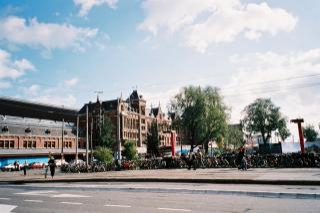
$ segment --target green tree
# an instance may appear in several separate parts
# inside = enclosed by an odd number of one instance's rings
[[[136,159],[137,155],[137,150],[135,145],[134,142],[130,141],[126,141],[128,142],[125,142],[124,147],[124,154],[127,160],[132,160]]]
[[[245,115],[242,121],[241,121],[244,126],[245,130],[251,134],[254,133],[254,134],[259,133],[261,134],[264,144],[266,144],[270,137],[273,131],[279,130],[283,130],[285,126],[284,118],[280,112],[280,108],[274,105],[270,99],[263,99],[259,98],[261,99],[256,99],[253,103],[245,107],[243,111]]]
[[[278,132],[280,137],[282,141],[286,141],[284,140],[287,139],[291,134],[289,130],[286,125],[286,119],[282,118],[284,119],[282,119],[279,121]]]
[[[109,163],[113,161],[113,157],[111,149],[104,147],[97,147],[95,151],[94,152],[94,156],[98,161],[102,162]]]
[[[305,137],[307,142],[312,142],[316,141],[318,133],[316,131],[313,125],[306,125],[306,127],[303,127],[303,131],[304,137]]]
[[[154,158],[154,156],[159,156],[159,140],[158,127],[156,122],[154,120],[151,125],[150,131],[148,132],[147,137],[147,153],[151,154]]]
[[[99,138],[100,144],[102,147],[106,147],[112,149],[115,143],[115,139],[113,134],[114,126],[112,122],[109,117],[106,117],[104,120],[104,124],[102,125],[100,137]]]
[[[179,119],[181,127],[190,139],[191,141],[191,150],[193,150],[194,145],[201,144],[205,146],[206,152],[208,149],[208,141],[214,140],[219,143],[221,143],[226,135],[227,129],[227,108],[223,102],[221,97],[217,88],[208,87],[204,88],[192,86],[188,86],[183,88],[181,92],[177,94],[171,102],[170,107],[171,109]]]
[[[228,147],[231,146],[232,146],[233,149],[237,149],[245,144],[244,135],[241,126],[235,125],[229,125],[228,128],[227,141]]]

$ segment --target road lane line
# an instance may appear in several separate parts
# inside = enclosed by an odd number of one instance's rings
[[[0,200],[12,200],[9,198],[0,198]]]
[[[23,200],[26,202],[31,202],[42,203],[44,201],[40,200]]]
[[[61,202],[59,203],[64,204],[77,205],[82,205],[82,203],[76,202]]]
[[[187,209],[180,209],[166,208],[156,208],[159,210],[173,211],[180,211],[187,212],[191,212],[191,210]]]
[[[129,208],[132,206],[124,205],[113,205],[109,204],[111,205],[107,204],[103,206],[110,207],[116,207],[125,208]]]

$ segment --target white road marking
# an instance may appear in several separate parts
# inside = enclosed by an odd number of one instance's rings
[[[49,194],[56,193],[55,191],[31,191],[27,192],[17,193],[14,194],[21,195],[25,195],[40,196],[48,196]]]
[[[107,204],[103,206],[110,207],[116,207],[125,208],[129,208],[132,206],[124,205],[113,205],[109,204],[111,205]]]
[[[1,208],[0,212],[3,213],[10,213],[13,209],[17,208],[17,206],[9,205],[0,204],[0,210]]]
[[[187,212],[191,212],[191,210],[187,209],[180,209],[166,208],[156,208],[159,210],[173,211],[180,211]]]
[[[56,195],[51,196],[49,197],[58,198],[79,198],[83,197],[84,198],[90,197],[92,196],[81,195],[67,194],[58,194]]]
[[[82,203],[76,202],[59,202],[63,204],[77,205],[82,205]]]
[[[31,202],[42,203],[44,201],[40,200],[23,200],[26,202]]]
[[[9,198],[0,198],[0,200],[12,200]]]

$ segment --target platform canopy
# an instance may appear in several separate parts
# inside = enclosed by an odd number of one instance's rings
[[[22,100],[0,97],[0,115],[6,116],[6,115],[23,117],[41,119],[51,120],[58,121],[62,121],[63,118],[67,122],[75,122],[78,110],[69,108],[50,105],[35,102],[31,102]]]

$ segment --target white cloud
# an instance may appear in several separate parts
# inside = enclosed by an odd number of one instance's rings
[[[115,8],[118,1],[119,0],[74,0],[74,3],[82,8],[80,9],[79,14],[81,16],[86,16],[91,9],[95,6],[100,6],[104,4],[107,4],[109,7],[114,9]]]
[[[181,34],[186,45],[193,48],[202,53],[212,44],[217,43],[225,43],[235,41],[236,37],[243,33],[246,38],[252,40],[257,40],[264,34],[276,35],[280,31],[288,32],[292,31],[298,20],[285,10],[280,8],[270,8],[267,3],[255,4],[243,4],[238,0],[149,0],[145,0],[142,5],[147,15],[145,19],[139,26],[140,29],[146,30],[156,35],[163,31],[165,32]]]
[[[6,81],[0,81],[0,89],[6,89],[11,87],[11,83]]]
[[[320,117],[317,112],[320,104],[320,93],[318,92],[320,84],[320,48],[301,52],[292,52],[285,54],[281,54],[273,52],[246,54],[242,56],[236,55],[231,57],[230,61],[234,66],[236,71],[233,75],[228,85],[222,91],[226,98],[226,102],[232,107],[232,121],[237,122],[242,117],[241,112],[245,106],[251,103],[257,98],[270,98],[276,105],[281,107],[281,112],[290,119],[300,117],[304,118],[306,123],[317,125],[320,121]],[[291,132],[297,136],[297,127],[290,124]]]
[[[0,50],[0,79],[15,79],[24,75],[26,73],[24,72],[35,70],[35,68],[33,64],[26,59],[14,60],[11,59],[11,54],[1,49]]]
[[[34,85],[29,86],[31,87],[26,88],[24,92],[28,95],[32,96],[36,96],[40,90],[41,89],[39,85],[34,84]]]
[[[25,45],[33,47],[40,47],[45,49],[48,51],[55,49],[60,49],[73,48],[79,50],[84,50],[83,45],[88,42],[88,39],[95,37],[98,31],[97,29],[75,27],[75,26],[68,24],[42,23],[35,18],[33,18],[27,21],[26,19],[14,16],[10,16],[2,19],[0,19],[0,40],[4,40],[14,44],[21,45]]]
[[[65,81],[65,85],[69,87],[75,86],[78,82],[78,78],[75,77],[75,78],[70,79]]]
[[[54,94],[44,94],[39,96],[31,98],[31,100],[43,103],[52,104],[52,105],[70,107],[74,107],[76,103],[76,97],[71,94],[66,95],[62,96],[61,94],[61,96]]]

